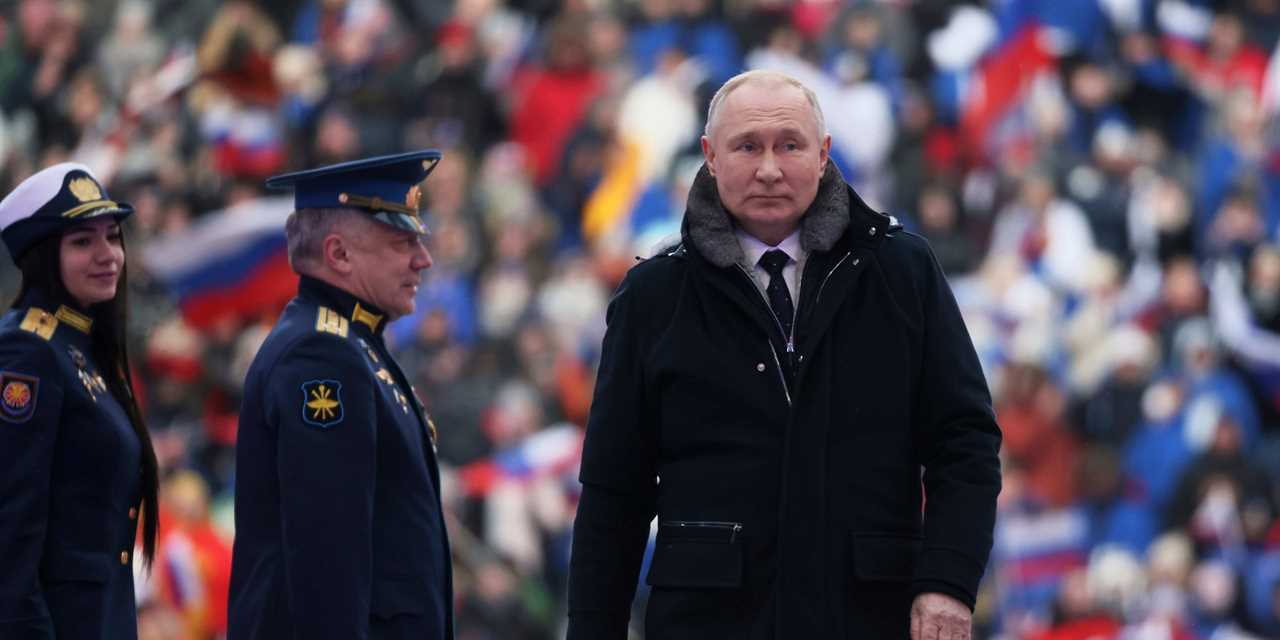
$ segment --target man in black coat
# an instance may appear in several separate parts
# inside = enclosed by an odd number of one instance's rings
[[[301,274],[299,290],[260,349],[247,374],[237,446],[236,527],[230,590],[228,638],[232,640],[277,639],[444,640],[453,636],[452,576],[434,447],[435,427],[382,339],[388,321],[412,313],[422,271],[433,263],[423,241],[426,231],[418,215],[419,185],[441,156],[430,150],[362,160],[271,178],[267,185],[294,187],[296,210],[286,225],[291,266]]]
[[[926,242],[865,205],[828,159],[830,143],[815,96],[799,82],[780,74],[754,71],[729,80],[713,98],[702,143],[706,162],[691,188],[680,244],[632,268],[612,299],[581,469],[583,492],[575,525],[570,584],[570,640],[623,640],[651,520],[658,516],[657,546],[646,580],[652,587],[646,617],[646,637],[658,639],[968,639],[976,591],[990,550],[1000,476],[997,455],[1000,439],[985,380],[952,294]]]

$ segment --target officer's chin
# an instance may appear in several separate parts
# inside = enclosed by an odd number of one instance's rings
[[[407,302],[399,305],[395,308],[387,310],[388,320],[392,321],[405,316],[413,314],[416,309],[416,303],[411,299]]]

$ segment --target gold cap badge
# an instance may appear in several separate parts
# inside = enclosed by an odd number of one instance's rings
[[[96,182],[89,178],[85,177],[72,179],[68,185],[69,190],[80,202],[88,202],[102,200],[102,194],[100,189]]]

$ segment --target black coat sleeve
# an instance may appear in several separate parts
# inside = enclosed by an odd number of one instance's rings
[[[50,346],[33,335],[16,335],[0,340],[0,393],[7,394],[0,412],[0,554],[5,569],[0,572],[0,638],[53,638],[54,631],[41,586],[39,571],[48,524],[54,449],[62,413],[63,385]]]
[[[627,276],[610,303],[599,371],[585,439],[581,475],[583,491],[574,526],[569,586],[569,640],[625,640],[630,610],[651,519],[655,512],[656,481],[654,425],[645,417],[653,414],[646,405],[643,368],[646,318],[653,318],[652,309],[640,302],[634,284],[639,267]]]
[[[990,395],[981,367],[953,294],[938,263],[922,239],[905,233],[907,240],[919,243],[911,264],[923,333],[914,414],[913,435],[916,454],[924,469],[925,510],[923,550],[917,564],[912,588],[915,593],[936,592],[952,595],[972,608],[992,544],[996,501],[1001,485],[998,455],[1001,435],[993,413]]]

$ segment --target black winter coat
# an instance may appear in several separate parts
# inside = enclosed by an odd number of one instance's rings
[[[972,606],[989,553],[1000,477],[997,456],[1000,438],[983,374],[950,289],[926,242],[865,205],[831,164],[802,223],[801,244],[810,253],[803,270],[793,351],[741,263],[743,254],[705,166],[693,183],[680,246],[633,267],[611,301],[602,360],[589,421],[580,478],[585,488],[575,525],[570,584],[570,639],[623,639],[650,522],[656,513],[659,524],[655,553],[646,580],[652,587],[646,615],[646,637],[654,639],[908,638],[910,601],[918,592],[944,592]]]

